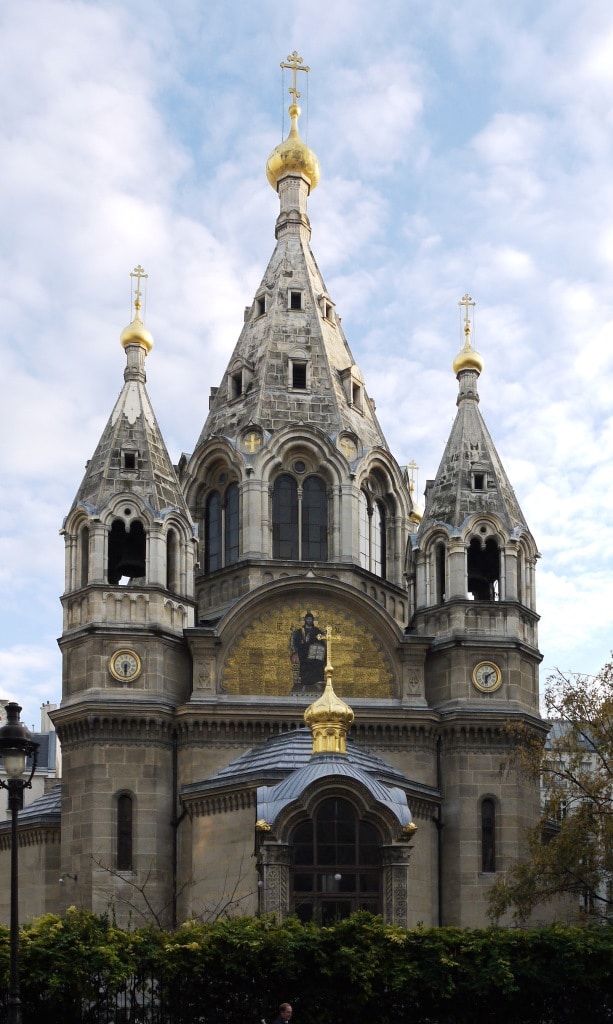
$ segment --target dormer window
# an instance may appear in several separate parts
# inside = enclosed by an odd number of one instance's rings
[[[481,491],[486,490],[487,484],[487,475],[483,472],[473,472],[473,489],[477,491]]]
[[[138,452],[135,450],[127,450],[123,449],[121,454],[122,466],[123,470],[137,470],[138,466],[137,462]]]
[[[303,292],[299,290],[290,289],[288,293],[288,309],[293,310],[301,310],[304,308],[303,303]]]
[[[362,375],[358,367],[354,364],[341,371],[340,376],[348,403],[352,407],[359,412],[362,413],[364,409],[364,391]]]
[[[334,324],[334,305],[328,297],[327,295],[323,294],[320,297],[320,306],[323,317]]]
[[[256,318],[263,316],[267,310],[266,297],[265,293],[260,295],[256,296],[254,304],[254,312]]]
[[[253,369],[252,364],[245,360],[235,359],[229,370],[228,379],[228,401],[232,401],[238,399],[248,391],[250,386],[253,374]]]
[[[231,374],[229,383],[230,393],[230,400],[240,397],[243,392],[243,376],[242,370],[235,373]]]
[[[303,361],[296,361],[292,360],[292,364],[291,368],[292,372],[292,388],[299,390],[306,390],[307,386],[307,363]]]

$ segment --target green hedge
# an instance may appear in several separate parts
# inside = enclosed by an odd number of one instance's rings
[[[268,918],[239,918],[207,925],[189,924],[170,934],[148,928],[126,933],[105,918],[72,909],[63,917],[48,915],[23,928],[21,939],[21,974],[25,1024],[95,1024],[122,1019],[160,1024],[223,1024],[259,1024],[262,1018],[270,1023],[282,999],[294,1003],[294,1024],[392,1024],[401,1021],[459,1024],[491,1019],[498,1024],[559,1024],[587,1019],[592,1024],[613,1020],[613,933],[610,929],[555,927],[527,931],[496,929],[473,931],[447,928],[404,930],[362,913],[331,927],[303,925],[293,919],[281,925]],[[131,991],[146,990],[153,980],[157,998],[134,1001],[130,1015],[117,1014],[115,994],[125,985]],[[8,983],[8,932],[0,930],[0,985]]]

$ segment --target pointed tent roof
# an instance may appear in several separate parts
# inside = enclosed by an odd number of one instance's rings
[[[477,381],[483,367],[482,357],[471,345],[468,305],[475,305],[468,295],[459,303],[466,307],[464,346],[454,361],[453,368],[459,382],[458,410],[435,480],[428,490],[424,515],[418,533],[418,537],[436,521],[453,530],[459,529],[469,516],[477,512],[496,513],[510,534],[528,528],[516,497],[480,411]],[[483,489],[475,486],[475,477],[481,477]]]
[[[143,499],[155,514],[172,509],[180,509],[185,515],[189,515],[173,465],[169,456],[146,389],[145,359],[153,344],[153,338],[142,322],[141,315],[140,279],[145,276],[140,266],[130,275],[138,279],[135,302],[135,317],[122,333],[121,343],[126,352],[127,363],[124,373],[124,384],[92,458],[87,463],[85,475],[78,490],[73,507],[81,503],[90,509],[101,510],[115,493],[129,490]],[[124,457],[134,454],[134,467]]]
[[[309,244],[312,229],[306,212],[307,198],[319,179],[318,159],[299,137],[297,122],[301,110],[293,103],[289,109],[292,126],[288,138],[272,152],[267,165],[267,176],[280,198],[280,212],[276,224],[276,246],[252,305],[247,310],[243,328],[219,388],[212,390],[209,414],[196,447],[215,435],[235,439],[242,430],[256,424],[266,432],[275,432],[292,423],[317,427],[333,439],[343,430],[357,435],[365,448],[387,445],[374,411],[374,405],[364,392],[363,382]],[[290,362],[308,364],[306,387],[291,387]]]

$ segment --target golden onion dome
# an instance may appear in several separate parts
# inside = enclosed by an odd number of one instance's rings
[[[354,719],[354,713],[350,706],[337,696],[332,688],[331,674],[328,674],[325,689],[320,698],[307,708],[304,714],[305,723],[310,727],[313,739],[313,753],[346,753],[346,734]]]
[[[149,353],[153,346],[153,337],[151,333],[145,326],[141,318],[140,311],[141,303],[138,297],[135,302],[135,315],[132,321],[122,332],[120,338],[121,345],[125,348],[130,345],[140,345]]]
[[[480,354],[472,346],[470,340],[470,334],[467,332],[465,344],[452,363],[454,374],[457,376],[462,370],[473,370],[480,374],[483,369],[483,360]]]
[[[291,123],[290,131],[286,140],[278,145],[269,156],[266,167],[267,180],[276,191],[280,179],[289,174],[302,174],[309,182],[311,191],[317,186],[320,176],[320,171],[318,159],[311,149],[302,141],[298,129],[298,118],[300,114],[300,107],[296,104],[292,104],[289,108]]]

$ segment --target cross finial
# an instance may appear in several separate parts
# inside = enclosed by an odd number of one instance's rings
[[[134,302],[135,308],[138,312],[142,307],[140,281],[148,279],[148,275],[144,270],[141,265],[138,265],[130,274],[131,279],[136,278],[136,285]]]
[[[419,468],[414,459],[408,464],[407,468],[409,471],[409,484],[411,496],[413,497],[415,492],[416,483],[417,477],[417,473]]]
[[[297,106],[297,102],[301,95],[297,88],[297,71],[303,71],[307,73],[311,70],[308,66],[303,66],[303,60],[296,51],[289,55],[286,60],[279,65],[282,69],[287,68],[293,71],[292,86],[287,90],[293,98],[293,104]]]
[[[464,307],[464,315],[463,319],[464,325],[464,333],[466,341],[468,341],[471,333],[471,322],[469,310],[471,307],[475,307],[476,303],[468,293],[466,293],[458,303],[459,307]]]

